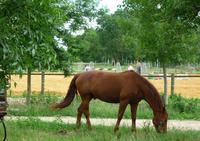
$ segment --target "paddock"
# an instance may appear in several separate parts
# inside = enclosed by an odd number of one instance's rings
[[[200,77],[191,77],[189,78],[185,77],[181,78],[182,77],[178,78],[175,78],[175,82],[174,91],[175,93],[185,97],[188,98],[200,98]],[[45,92],[56,93],[54,94],[63,96],[65,95],[67,91],[72,78],[74,77],[72,76],[64,77],[63,75],[59,75],[55,74],[53,75],[45,75]],[[11,93],[13,95],[20,95],[27,90],[27,75],[23,75],[21,79],[18,75],[12,75],[11,78],[11,88],[9,89],[9,93]],[[39,75],[32,75],[32,85],[31,83],[32,88],[32,92],[40,92],[41,88],[41,76]],[[154,79],[149,79],[146,77],[158,90],[159,92],[163,92],[163,81],[160,76]],[[172,79],[168,78],[168,94],[172,93],[171,92],[171,80]],[[18,83],[17,84],[16,87],[14,86],[14,82]]]

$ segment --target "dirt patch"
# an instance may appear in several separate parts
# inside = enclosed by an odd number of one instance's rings
[[[175,93],[180,94],[185,97],[192,98],[200,98],[200,78],[186,78],[182,79],[175,79]],[[72,76],[66,77],[59,75],[48,75],[46,76],[45,77],[45,91],[48,92],[54,92],[59,95],[65,95],[67,91],[72,78],[74,77]],[[26,92],[27,82],[27,77],[26,75],[21,78],[18,76],[15,75],[11,77],[12,79],[12,84],[11,89],[10,89],[13,94],[16,95],[22,94],[25,90]],[[37,75],[33,75],[32,78],[32,91],[39,92],[40,92],[41,86],[41,76]],[[157,79],[159,80],[149,80],[158,90],[159,92],[163,92],[163,80],[161,79]],[[172,93],[170,92],[171,86],[171,82],[172,81],[168,80],[168,93]],[[14,86],[14,82],[17,82],[17,86],[15,88]]]

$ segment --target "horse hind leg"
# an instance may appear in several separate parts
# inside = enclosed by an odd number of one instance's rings
[[[80,128],[81,122],[81,118],[82,114],[84,114],[86,118],[86,123],[89,129],[91,129],[91,125],[89,117],[90,116],[89,109],[89,103],[91,99],[90,97],[86,98],[82,98],[82,102],[79,107],[78,110],[77,118],[77,122],[76,125],[77,123],[77,128]]]
[[[83,102],[82,102],[79,107],[77,111],[78,111],[76,124],[77,128],[80,128],[81,123],[81,119],[83,111],[82,108]]]
[[[88,127],[88,129],[91,129],[90,114],[89,111],[89,103],[88,103],[85,105],[84,114],[86,118],[86,123]]]
[[[120,104],[118,113],[118,117],[114,130],[114,132],[118,131],[119,129],[120,122],[124,114],[126,108],[128,104],[128,101],[126,100],[120,100]]]

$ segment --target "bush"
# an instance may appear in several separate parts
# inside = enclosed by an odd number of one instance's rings
[[[179,95],[172,95],[174,96],[170,96],[170,107],[171,105],[173,109],[180,113],[193,113],[199,110],[200,109],[199,106],[200,100],[198,99],[188,99],[183,97]]]

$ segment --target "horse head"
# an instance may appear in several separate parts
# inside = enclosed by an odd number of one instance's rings
[[[163,133],[167,131],[167,123],[168,115],[164,106],[163,109],[161,112],[157,112],[153,119],[153,123],[157,132],[159,133]]]

